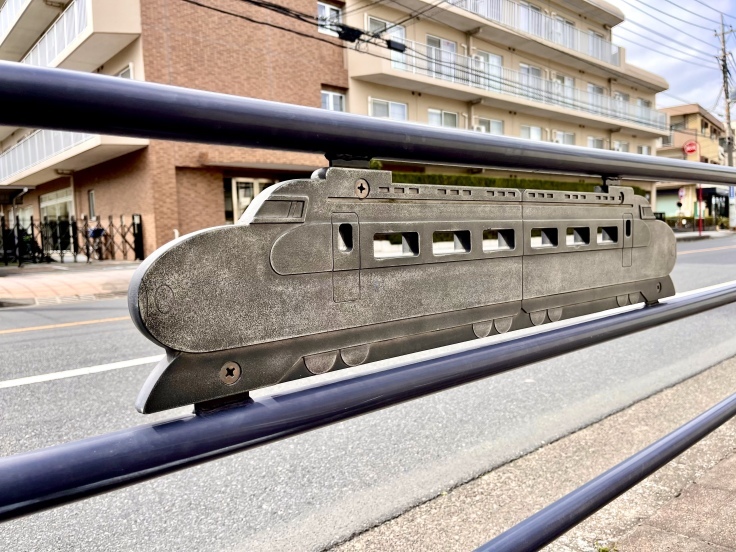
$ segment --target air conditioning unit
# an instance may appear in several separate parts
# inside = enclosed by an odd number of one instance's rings
[[[474,131],[486,133],[487,131],[486,127],[485,127],[481,125],[476,125],[472,128],[474,128]]]

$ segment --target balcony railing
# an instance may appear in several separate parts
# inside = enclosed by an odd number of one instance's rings
[[[405,71],[472,87],[493,93],[517,97],[544,104],[611,118],[661,130],[668,130],[666,114],[647,107],[637,105],[600,94],[580,90],[574,87],[564,85],[558,81],[545,79],[537,75],[513,70],[488,63],[479,58],[472,58],[411,41],[406,41],[407,50],[404,54],[393,52],[391,64],[394,69]]]
[[[31,0],[6,0],[0,9],[0,44],[3,43],[10,31],[14,26],[19,15],[30,1]]]
[[[83,31],[87,27],[88,21],[87,15],[88,7],[88,0],[74,0],[47,31],[25,57],[20,62],[36,66],[49,66],[59,54],[73,42]]]
[[[620,66],[621,61],[620,48],[593,32],[585,32],[580,30],[563,20],[548,16],[530,6],[509,0],[450,0],[451,4],[481,16],[498,24],[564,47],[613,65]]]
[[[92,134],[51,130],[38,130],[8,150],[0,154],[0,183],[49,159],[96,136]]]

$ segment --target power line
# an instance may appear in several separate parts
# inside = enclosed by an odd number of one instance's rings
[[[711,31],[715,30],[715,29],[708,27],[703,26],[667,13],[660,11],[661,15],[665,15],[672,18],[690,25],[706,30]],[[657,17],[650,13],[625,0],[619,0],[635,9],[652,17]],[[687,35],[684,31],[665,22],[660,20],[660,22],[673,28]],[[639,0],[639,3],[644,4],[643,5],[656,10],[657,9],[641,0]]]
[[[460,80],[471,81],[473,77],[483,78],[490,82],[498,85],[497,90],[509,90],[515,95],[539,100],[546,98],[554,100],[563,105],[574,104],[593,114],[602,110],[602,106],[594,101],[585,101],[578,98],[571,98],[563,93],[540,89],[536,90],[532,89],[527,85],[507,81],[500,77],[471,69],[460,67],[465,73],[465,78]],[[302,37],[320,41],[341,49],[350,49],[348,46],[329,40],[260,20],[247,16],[205,4],[195,0],[181,0],[187,3],[222,14],[232,16],[256,24],[291,33]],[[455,64],[438,60],[407,46],[407,50],[415,53],[420,59],[432,63],[434,67],[446,68],[456,72],[459,67]],[[356,51],[384,60],[400,63],[406,62],[379,55],[375,53],[358,49],[356,43]],[[639,124],[640,120],[627,114],[617,113],[616,117],[621,120]],[[362,39],[358,43],[370,44],[368,40]],[[530,76],[530,80],[542,78]],[[588,97],[592,99],[592,94],[588,92]],[[380,47],[381,45],[371,42],[370,43]]]
[[[621,28],[616,31],[626,31],[654,43],[669,49],[670,53],[666,53],[655,49],[650,45],[642,44],[624,36],[618,35],[618,38],[630,42],[647,50],[651,50],[661,54],[669,58],[688,63],[699,65],[692,60],[695,59],[705,62],[712,62],[716,57],[715,55],[710,59],[706,57],[695,56],[690,52],[685,52],[671,47],[663,43],[647,37],[627,28]],[[671,53],[677,53],[687,56],[690,59],[683,59],[672,56]]]
[[[714,20],[713,20],[698,13],[690,10],[679,5],[670,0],[664,0],[667,2],[678,8],[691,14],[706,20],[710,22],[715,23],[720,26],[720,21]],[[710,6],[705,6],[708,7]]]
[[[702,5],[707,8],[708,8],[725,17],[730,17],[728,18],[736,19],[736,17],[720,11],[699,0],[695,0],[698,4]],[[713,20],[707,19],[711,22]]]
[[[671,93],[666,91],[664,91],[659,93],[668,96],[686,104],[696,104],[699,102],[694,102],[694,101],[682,98]]]
[[[343,11],[343,16],[350,15],[364,10],[374,6],[382,3],[385,0],[374,0],[368,2],[362,6],[357,6],[349,10]]]
[[[671,37],[663,34],[648,28],[647,27],[636,22],[631,20],[624,22],[624,24],[630,24],[639,27],[643,28],[645,31],[650,32],[665,39],[669,41],[676,41]],[[713,47],[713,45],[703,40],[695,38],[700,42],[710,47]],[[701,50],[696,50],[693,48],[694,51],[701,53],[707,56],[711,55],[710,53],[704,52]]]
[[[435,3],[431,4],[427,7],[423,9],[413,13],[409,16],[395,23],[388,26],[384,31],[385,32],[395,27],[403,25],[410,21],[418,18],[422,15],[426,14],[444,3],[449,0],[439,0]]]
[[[265,26],[290,33],[299,36],[323,42],[339,48],[348,49],[348,47],[342,44],[336,43],[331,40],[317,36],[315,36],[292,29],[284,27],[268,22],[259,20],[240,14],[201,3],[196,0],[180,0],[186,3],[210,10],[222,14],[231,16],[259,25]],[[380,57],[383,59],[391,59],[389,58],[384,58],[376,55],[376,57]]]

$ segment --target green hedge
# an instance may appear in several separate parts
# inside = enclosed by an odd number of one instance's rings
[[[666,221],[669,226],[673,228],[688,229],[698,229],[699,219],[691,216],[689,217],[682,216],[680,217],[666,217]],[[707,216],[703,218],[703,227],[713,227],[718,226],[721,228],[729,228],[729,219],[726,217],[715,217]]]
[[[594,192],[596,184],[557,181],[545,179],[525,179],[497,178],[475,175],[453,174],[417,173],[393,172],[393,179],[394,183],[418,184],[427,184],[449,186],[464,186],[510,188],[550,190],[560,190],[584,192]],[[644,196],[646,192],[641,188],[633,187],[636,194]]]

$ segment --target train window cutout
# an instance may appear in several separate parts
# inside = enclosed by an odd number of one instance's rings
[[[457,231],[437,231],[433,232],[433,255],[444,255],[462,253],[469,253],[471,250],[471,232],[468,230],[461,230]]]
[[[419,234],[416,232],[397,232],[393,233],[378,233],[374,234],[373,244],[374,256],[377,259],[386,259],[406,257],[415,257],[419,256]]]
[[[583,246],[590,245],[590,229],[587,227],[568,227],[566,234],[566,245],[571,246]]]
[[[531,233],[531,248],[556,248],[558,245],[558,228],[532,228]]]
[[[158,249],[141,264],[130,283],[129,308],[137,329],[168,352],[145,383],[135,406],[144,413],[211,401],[236,400],[252,390],[383,359],[642,302],[652,303],[675,292],[669,275],[677,258],[673,230],[655,218],[647,201],[630,188],[612,185],[595,192],[523,190],[393,183],[391,172],[349,168],[328,168],[308,178],[274,184],[255,197],[237,223],[188,234]],[[239,365],[239,379],[221,379],[221,369]]]
[[[511,251],[515,249],[515,237],[513,229],[502,229],[488,229],[483,231],[482,242],[484,252]]]

